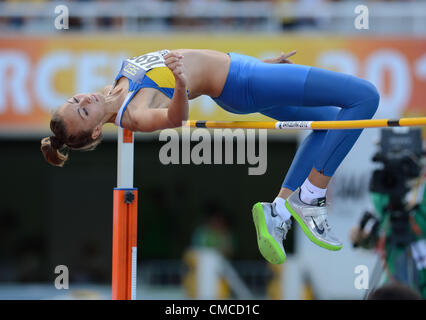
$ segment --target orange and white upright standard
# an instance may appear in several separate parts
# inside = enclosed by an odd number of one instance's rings
[[[113,201],[113,227],[112,282],[112,300],[132,300],[136,299],[136,277],[137,255],[137,209],[138,189],[133,187],[134,136],[133,132],[122,128],[118,128],[118,155],[117,178],[117,186],[114,190]]]

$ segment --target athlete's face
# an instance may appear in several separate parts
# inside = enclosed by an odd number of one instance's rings
[[[99,93],[91,93],[89,94],[77,94],[68,99],[58,110],[57,112],[62,118],[69,134],[77,134],[83,131],[92,131],[102,129],[102,121],[105,115],[105,110],[104,106],[105,102],[105,96]]]

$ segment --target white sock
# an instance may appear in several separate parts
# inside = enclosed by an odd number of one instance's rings
[[[286,200],[280,197],[276,197],[274,201],[272,202],[276,204],[275,208],[277,213],[282,217],[284,221],[290,219],[291,215],[289,211],[287,209],[285,205],[285,202]]]
[[[323,189],[316,186],[311,183],[308,178],[307,178],[301,187],[301,192],[300,197],[302,201],[303,202],[307,204],[311,204],[313,200],[321,198],[324,198],[326,195],[327,188]]]

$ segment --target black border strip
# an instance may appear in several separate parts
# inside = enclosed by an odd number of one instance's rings
[[[195,126],[195,127],[200,128],[207,128],[206,123],[206,121],[196,121]]]
[[[401,120],[388,120],[388,127],[399,127],[400,125],[399,121]]]

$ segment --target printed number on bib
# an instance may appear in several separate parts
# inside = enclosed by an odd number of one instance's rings
[[[164,55],[168,53],[168,50],[162,50],[164,51],[159,51],[146,54],[128,59],[128,61],[134,64],[142,69],[146,71],[148,71],[154,68],[161,67],[166,67],[165,63],[164,62]]]

